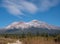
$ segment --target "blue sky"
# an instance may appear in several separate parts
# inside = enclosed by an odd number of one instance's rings
[[[57,26],[60,26],[60,0],[0,0],[0,28],[2,28],[12,23],[13,22],[19,21],[17,22],[22,21],[28,22],[35,19],[41,21],[47,22],[49,24]]]

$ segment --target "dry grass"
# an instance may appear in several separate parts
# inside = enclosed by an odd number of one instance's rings
[[[24,44],[60,44],[60,42],[56,42],[52,39],[54,38],[50,38],[40,37],[31,37],[33,38],[28,37],[30,38],[25,38],[22,40]]]
[[[24,44],[60,44],[60,42],[56,42],[53,40],[54,38],[49,37],[51,38],[41,37],[28,37],[24,38],[20,38],[20,39],[23,43]],[[0,44],[7,44],[8,42],[12,43],[10,42],[14,42],[18,39],[16,39],[4,38],[0,38]]]
[[[15,39],[5,38],[0,38],[0,44],[7,44],[8,42],[12,43],[10,42],[15,42],[16,40]]]

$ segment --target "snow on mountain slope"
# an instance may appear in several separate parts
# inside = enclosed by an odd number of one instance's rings
[[[21,29],[28,28],[29,28],[33,26],[33,27],[42,28],[54,29],[58,29],[60,27],[53,26],[41,21],[35,20],[33,20],[29,22],[14,22],[6,27],[6,29],[11,29],[18,28],[16,29],[23,28]]]
[[[18,28],[16,29],[21,28],[26,28],[30,27],[29,24],[28,24],[24,22],[13,22],[12,24],[7,26],[6,29],[9,29]]]

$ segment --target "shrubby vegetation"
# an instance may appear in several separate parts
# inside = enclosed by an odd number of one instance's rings
[[[22,34],[0,34],[0,39],[1,37],[5,38],[5,39],[10,38],[10,39],[19,39],[24,42],[25,44],[27,43],[27,44],[30,44],[31,43],[31,44],[35,44],[34,42],[35,42],[39,44],[40,43],[44,44],[41,42],[42,40],[45,43],[46,41],[48,44],[54,44],[55,42],[60,42],[60,35],[55,34],[53,35],[54,34],[42,33],[41,34],[38,32],[36,34],[32,34],[32,33],[28,32],[28,34],[26,34],[23,32]],[[8,42],[3,42],[4,44]],[[51,43],[51,40],[54,41]],[[38,40],[40,40],[38,41]],[[43,39],[42,39],[43,38]],[[7,40],[8,41],[8,40]],[[31,41],[32,40],[32,41]],[[39,42],[40,41],[40,42]],[[32,42],[33,42],[33,43]]]
[[[21,34],[0,34],[0,37],[9,38],[17,39],[29,37],[46,37],[48,41],[49,36],[50,38],[53,37],[53,39],[56,43],[57,42],[59,41],[60,43],[60,34],[56,35],[58,34],[54,34],[42,33],[41,34],[38,32],[35,34],[33,34],[29,32],[26,34],[24,32]]]
[[[40,34],[38,31],[36,34],[33,34],[29,32],[26,34],[25,33],[19,34],[0,34],[0,37],[11,38],[20,38],[31,37],[37,36],[44,37],[52,37],[57,38],[55,37],[60,37],[60,35],[59,34],[55,35],[57,34],[53,34],[43,33]]]

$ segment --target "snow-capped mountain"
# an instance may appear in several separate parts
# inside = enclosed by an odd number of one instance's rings
[[[14,22],[6,27],[4,28],[8,29],[12,29],[17,28],[15,29],[23,28],[21,29],[27,28],[34,27],[37,28],[35,27],[40,28],[41,28],[54,29],[58,29],[60,28],[52,25],[50,25],[44,22],[36,20],[33,20],[29,22]]]
[[[7,26],[6,29],[11,29],[18,28],[16,29],[22,28],[26,28],[30,27],[29,24],[28,24],[24,22],[13,22],[12,24]]]
[[[7,26],[3,29],[0,30],[0,33],[4,33],[5,35],[5,33],[12,34],[20,34],[24,32],[26,34],[29,32],[35,34],[38,32],[40,33],[44,33],[55,34],[55,33],[60,34],[60,27],[54,26],[46,23],[42,21],[34,20],[33,20],[29,22],[14,22]]]

